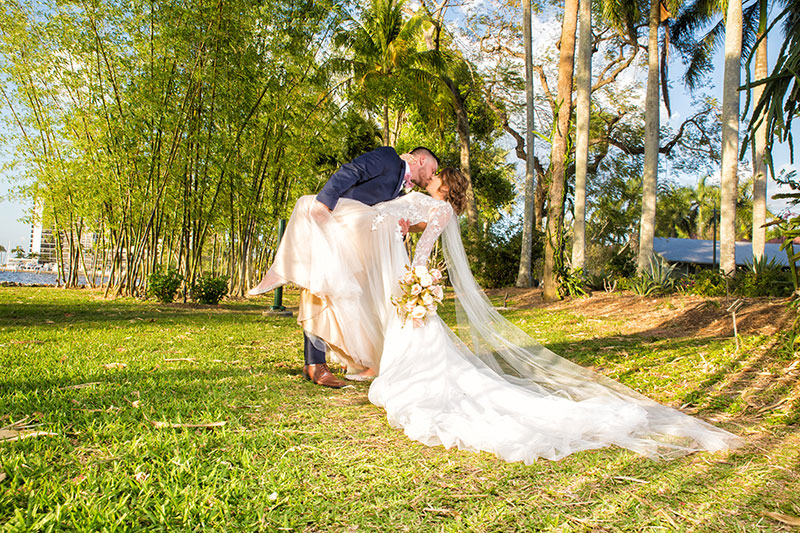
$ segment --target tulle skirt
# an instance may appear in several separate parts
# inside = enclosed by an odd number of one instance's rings
[[[315,196],[303,196],[296,204],[270,270],[273,274],[304,289],[297,321],[306,332],[324,341],[330,349],[329,357],[343,364],[350,372],[366,368],[378,368],[389,318],[394,312],[389,302],[396,283],[409,261],[396,217],[380,215],[376,209],[354,200],[340,199],[329,220],[321,224],[309,215]]]
[[[472,353],[439,317],[431,317],[423,327],[404,326],[397,317],[392,317],[387,331],[379,375],[370,386],[369,399],[373,404],[384,407],[390,424],[403,430],[409,438],[430,446],[440,445],[475,451],[490,452],[507,461],[530,464],[538,458],[557,460],[579,451],[617,445],[648,456],[669,458],[700,450],[716,451],[730,448],[738,442],[735,436],[668,407],[651,402],[640,403],[609,394],[576,400],[557,392],[548,393],[538,388],[526,387],[524,381],[498,374]]]

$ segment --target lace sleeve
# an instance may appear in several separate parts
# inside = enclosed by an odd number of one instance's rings
[[[417,266],[426,264],[436,241],[454,214],[452,207],[449,203],[443,203],[435,207],[431,208],[426,227],[421,236],[416,247],[414,257],[412,264],[412,268]]]

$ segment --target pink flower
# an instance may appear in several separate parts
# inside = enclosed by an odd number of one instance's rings
[[[413,295],[417,295],[421,293],[422,291],[422,287],[420,284],[416,283],[411,287],[411,294]]]
[[[430,274],[434,282],[434,283],[440,281],[442,278],[442,274],[440,270],[436,269],[431,269]]]
[[[402,279],[402,283],[407,284],[412,284],[414,281],[414,275],[412,271],[408,270],[404,275]]]
[[[434,298],[438,301],[441,301],[443,297],[443,290],[441,286],[437,285],[435,286],[434,286],[430,289]]]
[[[424,320],[415,318],[412,322],[413,323],[413,327],[422,327],[424,324]]]

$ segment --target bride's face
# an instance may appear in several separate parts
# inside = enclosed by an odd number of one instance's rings
[[[441,177],[437,174],[432,177],[430,181],[426,187],[426,190],[430,196],[438,200],[445,200],[446,196],[449,191],[449,188],[443,184]]]

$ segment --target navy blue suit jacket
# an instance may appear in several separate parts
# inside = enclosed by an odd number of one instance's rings
[[[333,210],[340,198],[350,198],[368,205],[373,205],[396,198],[401,192],[405,171],[405,163],[392,147],[381,147],[358,157],[344,165],[334,174],[330,178],[317,196],[318,200]]]

